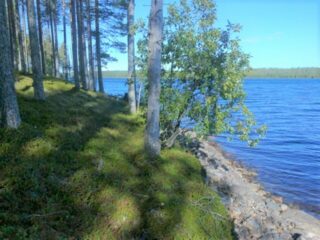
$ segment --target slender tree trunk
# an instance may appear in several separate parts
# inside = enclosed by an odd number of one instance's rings
[[[15,32],[16,40],[16,51],[17,57],[16,55],[17,60],[17,64],[18,68],[16,68],[20,71],[22,71],[21,55],[20,51],[21,49],[20,47],[19,34],[21,34],[20,23],[19,9],[19,5],[18,1],[20,0],[15,0],[13,1],[14,7],[13,5],[14,11],[13,9],[14,13]]]
[[[7,59],[11,59],[10,44],[9,33],[7,28],[8,24],[7,22],[6,1],[2,0],[0,3],[0,65],[0,106],[1,110],[0,115],[0,119],[1,125],[6,127],[13,128],[18,128],[21,122],[17,100],[15,91],[14,86],[14,78],[13,67]]]
[[[64,68],[63,66],[64,72],[64,77],[67,81],[69,79],[68,74],[68,57],[67,46],[67,42],[66,25],[66,5],[65,0],[63,0],[63,29],[64,45]]]
[[[89,0],[86,1],[87,7],[86,12],[87,10],[87,27],[88,45],[89,63],[89,81],[88,88],[95,91],[96,89],[94,70],[94,62],[93,53],[92,40],[92,36],[91,31],[92,33],[91,26],[91,11],[90,0]]]
[[[56,76],[57,76],[56,56],[55,47],[54,29],[53,24],[53,16],[52,3],[50,0],[50,10],[49,17],[50,27],[51,39],[52,55],[53,72],[53,75]]]
[[[136,107],[136,88],[135,69],[135,60],[134,39],[134,33],[133,29],[134,21],[134,9],[135,5],[134,0],[129,0],[127,14],[128,41],[128,96],[130,111],[132,113],[136,113],[137,108]]]
[[[101,57],[101,52],[100,33],[100,13],[99,4],[99,0],[95,0],[95,15],[96,39],[96,58],[97,64],[98,76],[99,92],[104,93],[104,89],[102,76]]]
[[[21,26],[20,19],[19,1],[18,0],[15,2],[16,14],[16,18],[18,33],[19,48],[21,67],[21,71],[24,73],[26,73],[26,69],[25,54],[24,44],[23,39]]]
[[[78,48],[77,37],[76,18],[76,0],[71,0],[71,24],[72,42],[73,61],[73,69],[74,75],[73,73],[75,83],[75,87],[76,89],[80,89],[79,77],[78,66]]]
[[[28,23],[29,29],[30,44],[31,52],[32,69],[33,75],[33,79],[34,95],[35,99],[40,100],[44,100],[45,98],[44,90],[43,85],[43,78],[41,66],[41,60],[40,55],[39,42],[37,32],[38,34],[35,16],[35,10],[34,1],[32,0],[27,0]]]
[[[26,71],[29,72],[29,62],[28,49],[26,27],[27,29],[26,17],[25,8],[25,4],[22,4],[22,23],[23,35],[24,39],[23,37],[24,45],[24,53],[26,65]]]
[[[58,34],[57,30],[58,24],[58,20],[57,11],[56,0],[53,0],[53,13],[54,31],[54,36],[55,46],[54,44],[55,50],[54,48],[55,54],[55,59],[56,73],[55,77],[60,77],[60,70],[59,72],[60,66],[60,62],[59,51]]]
[[[87,90],[87,80],[86,75],[87,69],[86,56],[86,50],[84,33],[83,26],[83,4],[82,0],[78,0],[77,9],[78,29],[78,44],[79,56],[80,76],[81,81],[83,90],[84,89]]]
[[[40,51],[41,57],[42,71],[45,76],[46,74],[46,69],[45,58],[45,54],[43,44],[43,39],[42,22],[42,16],[41,9],[40,0],[37,0],[36,5],[37,3],[37,17],[38,25],[39,37]]]
[[[16,34],[15,30],[14,13],[13,6],[13,2],[12,0],[7,2],[8,16],[7,15],[9,30],[10,42],[11,54],[11,61],[15,69],[17,69],[16,58]]]
[[[149,25],[149,36],[148,47],[149,51],[148,58],[148,83],[149,81],[148,97],[147,123],[145,137],[145,149],[148,154],[153,157],[158,156],[160,153],[161,148],[160,139],[160,95],[161,87],[160,83],[161,75],[161,56],[162,48],[163,22],[163,0],[152,0],[151,10],[150,14]]]

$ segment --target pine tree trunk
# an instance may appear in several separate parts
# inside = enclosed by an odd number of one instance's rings
[[[38,25],[39,37],[40,51],[41,57],[42,71],[45,76],[46,74],[46,68],[44,50],[43,43],[43,39],[42,22],[42,15],[41,11],[40,0],[38,0],[36,1],[37,7],[37,17]]]
[[[9,34],[8,30],[6,3],[4,0],[0,1],[0,63],[0,106],[1,110],[0,115],[0,121],[2,126],[12,128],[18,128],[21,122],[17,100],[15,91],[14,86],[14,78],[13,67],[8,59],[11,59],[10,44]]]
[[[27,7],[28,19],[29,33],[30,41],[31,55],[32,67],[33,79],[34,95],[35,99],[40,100],[44,100],[45,98],[44,90],[43,85],[43,78],[41,66],[40,51],[39,46],[39,42],[37,32],[38,34],[35,16],[35,8],[33,0],[27,0]]]
[[[21,59],[19,43],[19,24],[20,26],[19,19],[19,9],[17,8],[18,2],[20,0],[13,0],[13,5],[14,21],[15,33],[16,51],[15,50],[16,57],[15,55],[16,61],[16,68],[18,71],[22,71]]]
[[[86,50],[84,33],[83,28],[83,4],[82,0],[78,0],[77,9],[78,30],[78,43],[79,57],[80,77],[83,89],[87,90],[86,67],[87,67],[86,60]]]
[[[89,63],[89,81],[88,88],[91,90],[96,90],[95,78],[94,73],[94,62],[93,53],[91,27],[91,13],[90,0],[88,0],[86,1],[87,7],[87,27],[88,45]]]
[[[53,15],[52,4],[50,0],[50,10],[49,16],[50,28],[51,40],[52,54],[53,74],[55,76],[57,76],[57,73],[56,68],[57,70],[56,61],[55,42],[54,34],[53,19]]]
[[[17,69],[16,66],[16,60],[15,55],[16,57],[15,51],[16,53],[15,33],[14,15],[13,8],[13,4],[12,0],[7,2],[8,16],[7,15],[9,30],[9,34],[11,53],[11,57],[10,59],[15,69]]]
[[[158,156],[160,153],[161,148],[160,139],[160,95],[161,87],[160,83],[161,75],[161,56],[162,48],[163,22],[163,0],[152,0],[151,10],[150,14],[149,25],[149,36],[148,47],[149,51],[148,58],[148,81],[149,85],[148,92],[148,102],[147,119],[147,123],[145,137],[145,149],[148,154],[153,157]]]
[[[127,13],[127,17],[128,23],[127,22],[128,38],[128,96],[130,111],[132,113],[136,113],[136,88],[135,69],[135,60],[134,39],[134,34],[133,30],[134,20],[134,4],[135,6],[134,0],[129,0]]]
[[[100,33],[100,13],[99,4],[99,0],[95,0],[95,18],[96,36],[96,57],[98,72],[98,78],[99,92],[104,93],[104,89],[102,76],[101,59],[101,52]]]
[[[26,73],[26,69],[25,54],[24,44],[23,39],[21,26],[20,19],[19,2],[18,0],[15,2],[16,14],[16,18],[18,34],[19,48],[21,67],[21,69],[22,73]]]
[[[65,80],[68,80],[68,58],[67,47],[67,43],[66,26],[66,5],[65,0],[63,0],[63,29],[64,45],[64,67],[63,65],[64,72],[64,76]]]
[[[76,89],[80,89],[79,75],[78,68],[78,47],[77,38],[76,19],[76,0],[71,0],[71,24],[72,42],[73,61],[73,69],[74,75],[73,73],[74,78],[75,86]]]
[[[27,24],[26,19],[25,4],[22,4],[22,25],[23,33],[24,33],[23,35],[24,39],[23,37],[24,45],[24,52],[26,64],[26,71],[29,72],[30,72],[29,69],[30,64],[29,63],[28,46],[27,41]]]
[[[59,51],[58,34],[57,30],[58,22],[57,11],[56,0],[53,0],[53,13],[54,31],[54,36],[55,46],[54,44],[55,50],[54,48],[55,54],[55,59],[56,73],[55,77],[60,77],[60,70],[59,72],[60,66],[60,62]]]

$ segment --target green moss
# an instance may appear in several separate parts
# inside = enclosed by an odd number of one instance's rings
[[[0,129],[0,239],[92,239],[135,239],[143,236],[149,239],[231,239],[231,224],[218,196],[203,183],[200,164],[194,157],[180,149],[165,150],[159,159],[152,161],[145,156],[143,150],[143,140],[144,120],[139,116],[128,115],[126,103],[91,92],[75,91],[72,85],[60,80],[48,78],[45,82],[47,97],[46,102],[37,102],[32,99],[31,78],[20,76],[16,85],[23,124],[18,130]]]

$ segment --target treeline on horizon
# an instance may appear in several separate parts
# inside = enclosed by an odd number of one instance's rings
[[[320,78],[320,68],[312,67],[308,68],[260,68],[252,69],[247,75],[247,77],[252,78]]]
[[[312,67],[308,68],[256,68],[251,70],[247,75],[248,78],[320,78],[320,68]],[[117,70],[113,71],[103,71],[103,76],[104,78],[108,77],[115,78],[127,78],[128,76],[128,72],[126,71]],[[137,72],[138,78],[139,76],[139,72]]]

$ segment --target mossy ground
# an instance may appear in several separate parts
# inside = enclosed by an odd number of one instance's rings
[[[47,98],[45,102],[34,101],[31,78],[20,76],[16,86],[23,125],[17,130],[0,129],[0,239],[141,239],[216,239],[231,239],[231,225],[226,212],[218,196],[205,185],[201,176],[201,167],[194,157],[180,149],[165,150],[159,159],[151,161],[143,154],[143,137],[144,121],[141,116],[129,116],[124,102],[91,92],[75,91],[71,84],[55,79],[49,78],[44,82]]]

